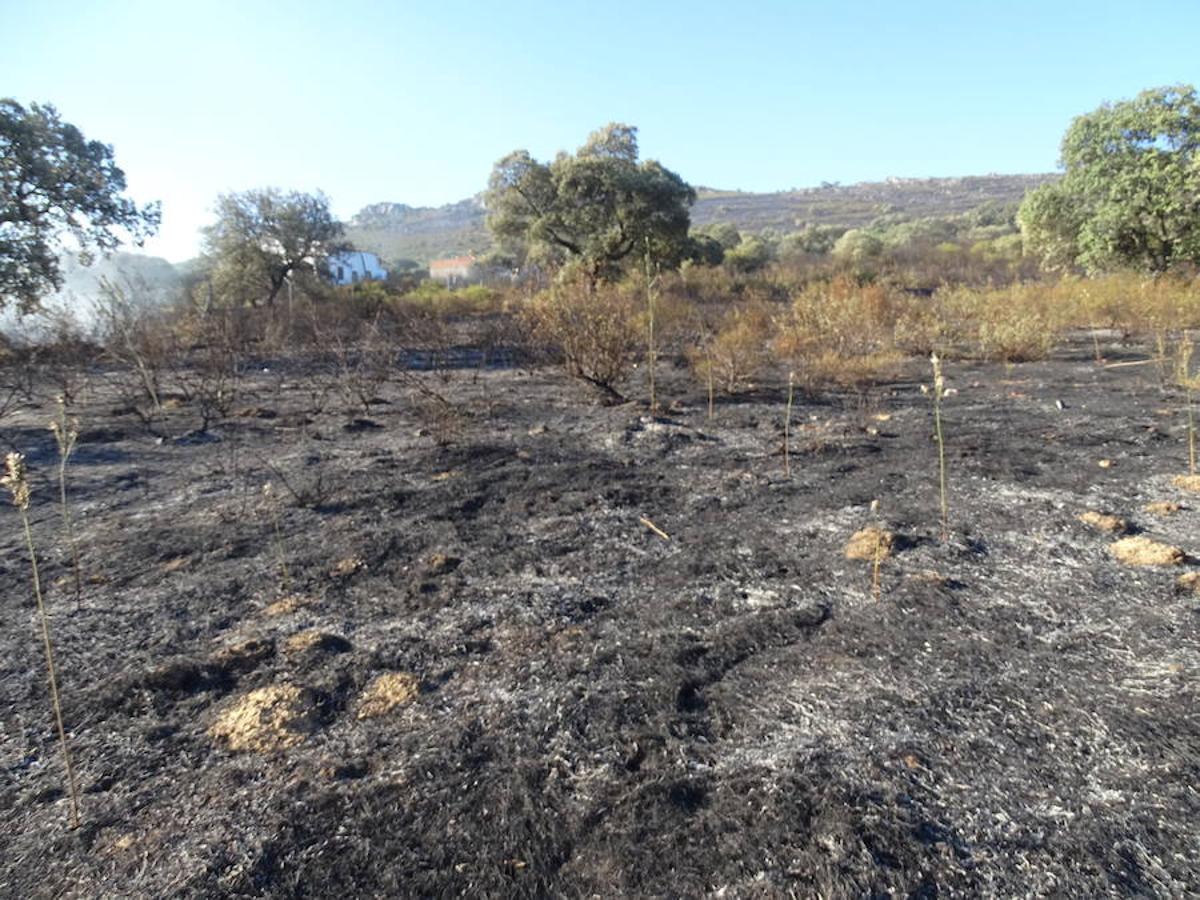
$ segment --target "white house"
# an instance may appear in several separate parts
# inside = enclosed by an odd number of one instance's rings
[[[386,278],[387,272],[376,254],[355,250],[350,250],[328,256],[327,264],[332,282],[337,285],[347,285],[366,280],[382,280]]]

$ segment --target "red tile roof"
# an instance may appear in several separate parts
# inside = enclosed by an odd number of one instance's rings
[[[466,267],[473,265],[476,261],[475,257],[470,255],[458,257],[430,261],[429,267],[431,271],[436,269]]]

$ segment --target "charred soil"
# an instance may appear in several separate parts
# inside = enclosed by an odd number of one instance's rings
[[[358,420],[302,414],[303,387],[293,376],[260,375],[252,410],[202,433],[157,440],[115,407],[99,374],[79,410],[84,432],[68,473],[86,585],[78,606],[54,493],[50,407],[24,409],[4,423],[2,438],[26,454],[34,477],[33,527],[47,583],[65,710],[82,792],[83,827],[71,831],[17,514],[0,511],[0,894],[13,897],[422,896],[1182,896],[1200,884],[1200,716],[1196,687],[1200,598],[1192,589],[1200,500],[1171,479],[1187,470],[1183,396],[1162,389],[1152,366],[1101,369],[1080,353],[1018,366],[950,362],[944,411],[951,534],[943,541],[926,367],[912,362],[904,379],[860,393],[821,393],[795,402],[788,479],[782,465],[785,386],[777,382],[719,402],[710,421],[703,394],[664,364],[659,388],[670,403],[654,416],[641,404],[601,405],[552,369],[462,372],[439,386],[455,428],[443,429],[396,383]],[[1127,531],[1182,550],[1174,565],[1130,565],[1109,552],[1120,536],[1080,520],[1087,511],[1120,517]],[[880,560],[846,558],[846,542],[869,525],[893,535]]]

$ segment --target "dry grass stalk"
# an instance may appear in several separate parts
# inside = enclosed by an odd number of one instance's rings
[[[884,544],[883,540],[876,540],[876,547],[873,559],[872,572],[872,593],[877,602],[881,596],[881,564],[883,556]],[[880,503],[879,499],[873,499],[870,507],[872,514],[878,518]]]
[[[788,378],[788,388],[784,427],[784,460],[785,476],[790,479],[791,475],[790,462],[790,424],[792,412],[794,395],[795,375],[794,371],[789,371]]]
[[[1194,342],[1186,332],[1184,338],[1180,343],[1177,350],[1176,380],[1185,390],[1188,430],[1188,473],[1194,477],[1197,473],[1197,445],[1193,395],[1193,389],[1196,383],[1191,371],[1191,359],[1194,352]]]
[[[650,245],[649,237],[647,236],[644,261],[645,265],[646,293],[647,301],[647,355],[649,390],[649,406],[651,414],[656,413],[658,408],[656,389],[656,364],[657,360],[655,336],[655,295],[658,281],[657,276],[652,277]]]
[[[277,505],[272,485],[268,481],[263,488],[263,493],[272,515],[277,556],[280,573],[281,592],[287,594],[290,590],[291,581],[286,562],[284,544]]]
[[[948,539],[948,506],[945,446],[941,414],[941,406],[945,391],[944,377],[940,358],[934,352],[930,358],[934,377],[932,389],[935,432],[938,447],[940,504],[941,514],[941,537],[944,542]]]
[[[63,720],[55,665],[47,615],[43,598],[36,553],[28,516],[28,508],[31,500],[27,472],[23,455],[15,452],[6,455],[4,476],[0,478],[0,484],[9,489],[13,504],[19,512],[30,557],[33,587],[40,621],[53,707],[68,784],[68,789],[71,805],[71,828],[78,828],[80,824],[80,813],[77,783],[67,741]]]
[[[710,422],[714,416],[715,390],[715,382],[714,367],[710,348],[706,347],[706,363],[707,385],[708,402],[707,411],[707,418]]]
[[[66,471],[68,462],[78,439],[79,424],[77,419],[66,417],[66,398],[61,394],[56,397],[57,405],[57,418],[51,422],[50,428],[55,438],[59,453],[58,479],[59,485],[60,511],[72,559],[72,567],[77,608],[81,606],[82,594],[82,576],[78,548],[68,504],[66,485]]]
[[[643,516],[639,518],[639,523],[664,540],[670,541],[669,535],[652,522],[649,518]]]

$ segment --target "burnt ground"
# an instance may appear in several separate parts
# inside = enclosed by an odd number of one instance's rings
[[[1200,886],[1198,647],[1200,596],[1176,586],[1183,567],[1127,568],[1109,557],[1110,537],[1076,520],[1087,509],[1124,515],[1134,528],[1200,555],[1200,507],[1170,481],[1187,467],[1183,398],[1162,388],[1152,365],[1101,370],[1087,359],[1090,347],[1037,364],[949,363],[946,409],[951,530],[941,541],[929,398],[919,391],[924,365],[866,395],[825,393],[797,401],[790,478],[783,477],[779,385],[720,401],[710,422],[702,395],[664,367],[670,406],[656,419],[637,403],[605,407],[553,370],[458,373],[443,387],[460,413],[451,445],[397,384],[354,430],[333,413],[299,428],[302,384],[262,374],[253,406],[206,437],[157,442],[130,416],[115,413],[100,376],[80,411],[84,434],[69,473],[87,584],[77,609],[53,499],[49,405],[7,419],[0,437],[27,453],[35,480],[34,531],[43,563],[85,823],[72,832],[17,515],[0,512],[0,895],[16,897],[433,896],[1188,896]],[[217,723],[252,691],[285,688],[290,719],[252,718],[259,744],[239,751]],[[843,548],[854,531],[879,520],[898,536],[874,598],[870,563],[845,559]],[[415,688],[368,718],[362,695],[384,672]],[[288,581],[281,576],[270,504],[277,508]],[[1185,507],[1163,518],[1142,508],[1165,499]]]

